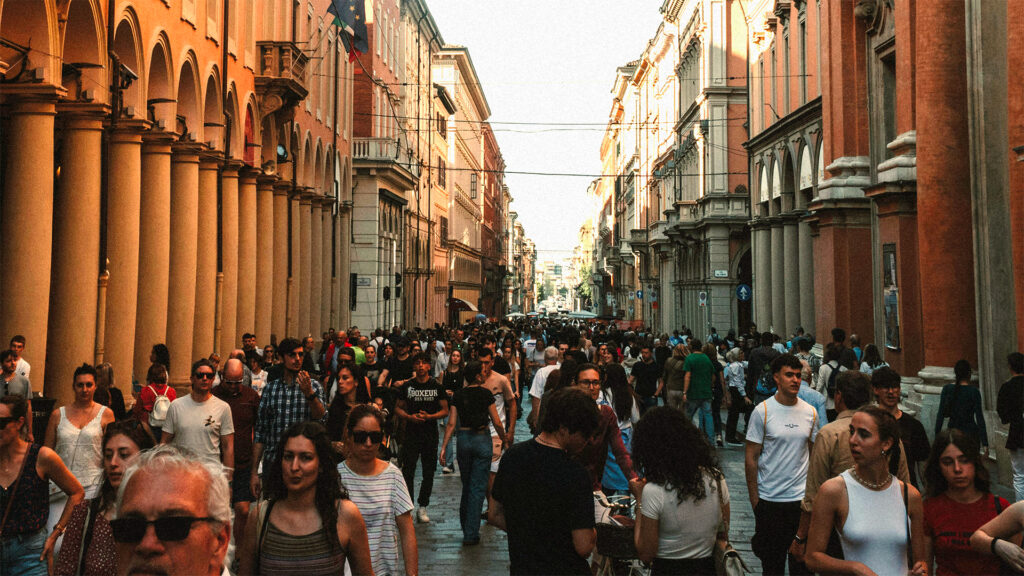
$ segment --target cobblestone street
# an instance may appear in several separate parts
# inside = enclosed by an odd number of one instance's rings
[[[420,574],[434,576],[466,576],[508,574],[507,540],[505,533],[485,524],[481,530],[481,545],[470,547],[462,547],[458,513],[461,485],[459,474],[442,475],[438,472],[429,509],[431,523],[415,525],[419,546]],[[754,573],[760,573],[760,563],[750,550],[750,539],[754,530],[754,518],[747,496],[743,467],[743,449],[739,447],[719,449],[720,462],[724,468],[733,506],[732,513],[731,541]],[[529,432],[523,417],[516,427],[516,442],[529,439]]]

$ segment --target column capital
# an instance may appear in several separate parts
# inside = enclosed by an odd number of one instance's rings
[[[147,121],[135,119],[125,120],[121,119],[115,124],[110,126],[109,134],[112,142],[137,143],[141,143],[143,135],[150,125]]]
[[[43,84],[31,84],[22,83],[18,84],[4,84],[4,102],[9,114],[47,114],[52,115],[56,113],[56,104],[60,97],[66,95],[66,90],[61,87]]]
[[[290,181],[284,180],[276,180],[273,185],[273,192],[275,196],[288,196],[291,190],[291,185]]]
[[[199,163],[199,156],[202,151],[202,145],[192,142],[176,142],[171,144],[171,148],[173,157],[172,160],[176,162]]]
[[[170,133],[161,131],[148,130],[142,134],[143,148],[149,153],[171,154],[171,147],[174,141],[174,135]]]
[[[276,175],[268,175],[261,172],[257,177],[257,189],[265,191],[272,190],[275,188],[276,183],[277,179],[278,179]]]
[[[62,122],[65,127],[70,129],[101,130],[109,112],[109,106],[101,103],[65,102],[61,101],[56,106],[58,121]]]
[[[311,187],[298,187],[296,190],[302,204],[310,204],[312,201],[315,195],[314,189]]]
[[[224,161],[222,152],[214,149],[204,149],[199,153],[200,169],[203,170],[218,170]]]
[[[229,158],[223,160],[221,165],[222,173],[227,176],[237,178],[239,172],[244,165],[241,161]]]
[[[243,165],[239,171],[240,179],[247,181],[252,181],[254,185],[256,180],[261,173],[258,169],[248,165]]]

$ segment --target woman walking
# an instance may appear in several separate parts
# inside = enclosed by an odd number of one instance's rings
[[[917,490],[895,478],[893,471],[898,462],[900,429],[893,414],[874,406],[857,411],[851,420],[849,445],[855,466],[822,484],[815,500],[809,533],[806,556],[807,567],[815,572],[835,574],[876,574],[884,576],[902,574],[927,575],[923,529],[923,516],[921,498]],[[845,560],[833,558],[825,552],[832,529],[839,530]]]
[[[393,464],[378,458],[383,435],[384,420],[380,410],[373,405],[362,404],[352,408],[346,424],[345,448],[346,458],[337,468],[351,499],[358,507],[364,518],[371,551],[371,560],[374,573],[383,575],[418,574],[418,556],[415,531],[412,517],[413,503],[400,469]],[[404,567],[399,561],[398,546],[400,537]]]
[[[707,443],[703,433],[680,411],[669,407],[656,407],[647,411],[637,424],[634,439],[634,457],[638,467],[644,471],[647,481],[636,484],[637,511],[634,538],[640,560],[653,562],[651,575],[715,574],[714,549],[719,538],[727,538],[728,534],[720,531],[720,527],[728,525],[730,512],[729,495],[724,477],[718,466],[711,446]]]
[[[480,542],[480,518],[486,494],[493,447],[487,422],[493,423],[499,438],[504,438],[505,434],[491,391],[483,387],[482,364],[474,360],[465,367],[466,386],[456,391],[451,400],[448,421],[441,446],[439,461],[444,464],[448,455],[449,442],[458,424],[458,461],[462,484],[462,494],[460,502],[460,521],[463,533],[463,545],[474,545]]]
[[[948,418],[948,428],[961,430],[979,440],[987,458],[989,451],[987,432],[983,411],[981,394],[978,388],[971,384],[972,371],[968,360],[960,359],[954,366],[955,383],[945,385],[942,390],[935,425],[935,433],[941,432],[944,421]]]
[[[639,408],[633,390],[628,384],[624,369],[619,364],[610,364],[605,368],[598,403],[611,408],[614,412],[618,423],[619,432],[624,446],[627,452],[631,450],[634,427],[640,417]],[[609,491],[622,492],[629,491],[628,480],[616,460],[614,453],[609,450],[601,482],[603,489]]]
[[[109,521],[114,515],[117,492],[123,475],[129,463],[138,452],[154,447],[153,439],[135,419],[108,424],[103,437],[104,478],[99,494],[94,498],[80,503],[72,511],[54,573],[58,576],[112,576],[117,574],[117,553]]]
[[[353,575],[372,575],[367,529],[359,509],[348,498],[333,462],[332,451],[325,427],[316,422],[299,422],[285,431],[272,464],[266,474],[264,488],[266,500],[260,502],[249,515],[240,557],[240,575],[263,574],[309,576],[342,574],[347,560]]]
[[[454,394],[464,386],[464,370],[466,365],[461,349],[451,349],[447,367],[442,376],[442,385],[445,390],[449,400],[449,406],[452,406]],[[448,442],[442,445],[442,453],[446,454],[446,458],[440,459],[443,474],[453,473],[456,459],[455,440],[453,436]],[[440,422],[445,429],[454,418],[450,411],[448,416]]]

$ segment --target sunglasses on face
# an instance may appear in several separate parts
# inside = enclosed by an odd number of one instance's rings
[[[213,380],[215,376],[213,372],[196,372],[194,375],[196,379],[207,380]]]
[[[148,525],[153,524],[157,539],[167,542],[183,540],[188,537],[194,522],[214,522],[216,518],[208,517],[170,516],[150,521],[144,518],[132,517],[120,518],[109,521],[115,541],[121,543],[137,543],[141,541],[146,532]]]
[[[383,433],[380,431],[353,431],[352,434],[353,440],[358,444],[365,444],[368,438],[372,444],[377,444],[381,442],[383,438]]]

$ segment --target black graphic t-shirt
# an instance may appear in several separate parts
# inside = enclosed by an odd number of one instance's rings
[[[405,411],[410,415],[422,412],[432,414],[441,410],[441,400],[448,402],[448,397],[442,385],[436,379],[430,378],[426,383],[419,383],[413,378],[404,384],[399,390],[398,397],[403,402]],[[407,431],[417,430],[423,432],[432,431],[436,433],[438,429],[436,421],[431,420],[423,423],[407,421],[406,426]]]

